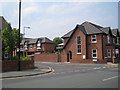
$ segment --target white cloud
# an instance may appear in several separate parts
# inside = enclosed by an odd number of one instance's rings
[[[28,15],[33,14],[39,12],[39,9],[35,7],[32,6],[30,7],[23,8],[22,12],[23,16],[24,17]]]

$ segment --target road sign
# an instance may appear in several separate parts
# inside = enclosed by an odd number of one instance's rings
[[[93,61],[98,61],[98,59],[93,59]]]
[[[119,54],[119,49],[115,49],[116,54]]]

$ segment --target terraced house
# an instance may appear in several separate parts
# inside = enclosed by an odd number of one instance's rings
[[[38,54],[39,53],[50,52],[54,51],[54,42],[47,38],[48,37],[43,37],[41,38],[34,38],[36,39],[30,38],[23,38],[22,42],[20,44],[20,50],[21,56],[25,56],[30,55],[37,53]],[[14,52],[15,57],[17,55],[18,57],[19,53],[19,48],[17,47]]]
[[[93,63],[91,62],[95,61],[99,63],[105,63],[109,61],[112,61],[114,57],[115,62],[116,62],[120,61],[120,52],[119,54],[120,48],[120,33],[118,29],[112,29],[109,27],[104,27],[94,24],[90,22],[85,22],[80,25],[77,25],[74,30],[72,30],[66,34],[62,37],[64,40],[63,51],[62,55],[64,55],[64,62],[71,62],[88,63]]]

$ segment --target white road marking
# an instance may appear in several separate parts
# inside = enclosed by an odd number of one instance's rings
[[[112,79],[120,77],[120,76],[113,76],[115,77],[106,78],[108,79],[103,79],[103,81],[111,80]]]
[[[101,67],[94,67],[96,68],[92,68],[96,70],[97,69],[101,69]]]
[[[107,67],[102,67],[105,68]]]

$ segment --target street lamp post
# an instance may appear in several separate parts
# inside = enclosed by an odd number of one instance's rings
[[[18,67],[18,71],[20,71],[20,32],[21,20],[21,0],[19,0],[19,56]]]

